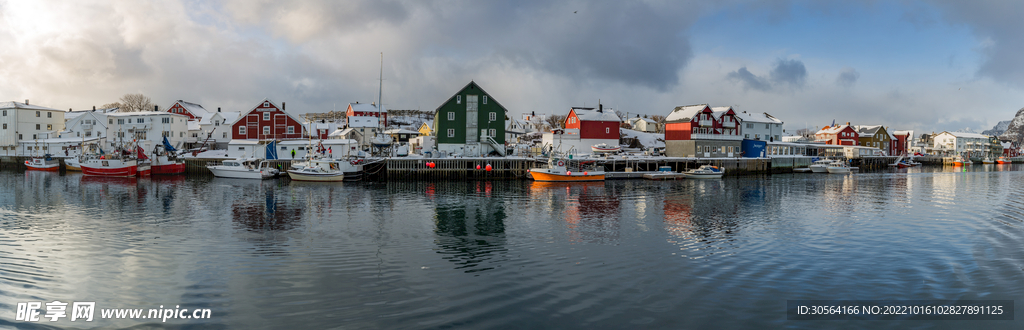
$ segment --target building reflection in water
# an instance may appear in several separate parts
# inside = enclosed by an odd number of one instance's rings
[[[442,258],[456,264],[455,268],[470,273],[494,269],[506,251],[505,222],[507,217],[506,202],[500,197],[489,197],[493,194],[505,195],[494,190],[507,189],[514,185],[503,185],[477,181],[476,182],[442,183],[430,183],[425,186],[428,198],[438,199],[434,215],[436,242],[439,248],[437,253],[444,255]]]
[[[295,207],[290,206],[286,203],[277,200],[273,189],[266,189],[257,194],[243,194],[240,199],[233,202],[231,206],[232,218],[234,222],[243,226],[251,230],[287,230],[293,228],[301,219],[303,215],[303,208]]]
[[[664,222],[665,230],[670,236],[667,240],[670,244],[679,245],[683,257],[700,258],[719,253],[731,244],[738,228],[740,203],[750,203],[747,207],[765,204],[764,185],[745,185],[742,190],[725,190],[722,180],[686,180],[666,195],[664,203]]]
[[[571,242],[613,243],[619,241],[621,232],[620,215],[620,199],[616,192],[606,187],[605,182],[536,182],[530,184],[530,194],[550,201],[553,212],[563,211],[561,217],[566,227],[568,238]]]

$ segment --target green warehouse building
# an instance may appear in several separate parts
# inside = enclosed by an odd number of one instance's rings
[[[433,125],[438,151],[452,155],[460,155],[468,157],[485,156],[493,152],[505,155],[505,121],[507,110],[472,80],[435,110]]]

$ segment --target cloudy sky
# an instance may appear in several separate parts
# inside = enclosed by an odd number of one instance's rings
[[[1019,22],[1024,2],[1000,1],[632,1],[292,1],[288,0],[158,1],[0,1],[0,99],[24,101],[60,109],[82,109],[115,101],[124,93],[143,93],[165,108],[178,99],[204,104],[205,108],[247,111],[265,98],[287,102],[289,113],[324,112],[355,102],[376,101],[381,52],[384,56],[383,102],[387,108],[432,110],[471,80],[475,80],[515,116],[525,112],[564,114],[572,106],[603,104],[624,112],[666,115],[674,106],[703,103],[751,112],[767,112],[784,120],[789,130],[826,125],[833,121],[888,125],[893,129],[941,130],[989,128],[998,121],[1011,119],[1024,104],[1024,33]]]

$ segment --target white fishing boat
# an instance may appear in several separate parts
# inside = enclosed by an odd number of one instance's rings
[[[988,157],[987,157],[982,160],[982,164],[995,164],[995,161]]]
[[[81,161],[77,158],[66,158],[65,161],[65,167],[67,171],[82,171],[81,166]]]
[[[828,173],[827,167],[835,161],[827,159],[821,159],[816,161],[808,167],[813,173]]]
[[[702,165],[698,168],[683,172],[683,176],[690,179],[715,179],[720,178],[724,175],[724,171],[720,167],[709,165]]]
[[[601,154],[617,152],[621,150],[621,147],[617,145],[615,146],[610,146],[605,143],[601,143],[592,146],[591,148],[593,153]]]
[[[846,162],[842,161],[835,161],[827,167],[827,172],[831,174],[844,174],[851,173],[851,168]]]
[[[59,161],[53,158],[48,154],[43,157],[34,157],[30,159],[25,161],[26,168],[27,170],[48,171],[59,171]]]
[[[297,181],[320,181],[329,182],[352,181],[357,181],[361,178],[363,166],[362,160],[311,159],[307,163],[307,165],[299,169],[291,169],[287,171],[290,178]]]
[[[274,177],[278,174],[278,170],[269,167],[269,165],[265,160],[259,159],[239,159],[222,161],[221,164],[206,166],[216,177],[250,179],[266,179]]]

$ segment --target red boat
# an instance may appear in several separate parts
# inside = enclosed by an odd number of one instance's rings
[[[138,166],[138,161],[134,159],[108,159],[104,156],[97,158],[89,159],[81,163],[81,167],[83,174],[87,175],[108,176],[131,177],[139,175]]]
[[[51,158],[47,155],[45,158],[35,157],[29,160],[26,160],[25,163],[27,170],[48,171],[59,171],[59,161]]]
[[[152,170],[152,174],[159,175],[173,175],[185,173],[186,166],[181,159],[170,159],[165,155],[160,155],[155,157],[154,156],[151,166]]]

